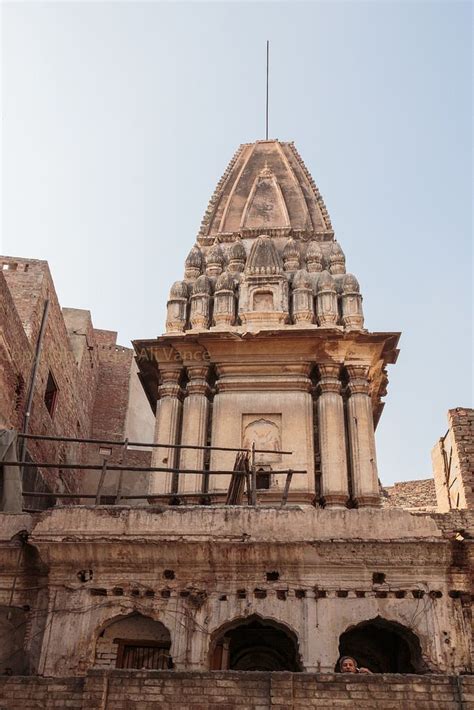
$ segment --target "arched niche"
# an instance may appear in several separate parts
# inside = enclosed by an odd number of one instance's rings
[[[100,668],[118,668],[157,670],[173,668],[172,660],[170,655],[171,639],[168,629],[160,622],[139,613],[133,613],[126,616],[116,617],[108,621],[98,634],[96,645],[94,666]]]
[[[430,671],[422,657],[422,651],[419,639],[413,631],[398,622],[390,621],[379,616],[373,619],[361,622],[356,625],[350,627],[340,636],[339,647],[340,656],[348,655],[355,658],[359,666],[366,667],[374,673],[424,673]]]
[[[26,675],[29,671],[28,655],[25,650],[25,637],[27,620],[25,611],[23,609],[14,607],[0,606],[0,675]]]
[[[246,618],[238,619],[221,627],[213,634],[210,650],[210,670],[266,671],[288,671],[297,672],[303,670],[299,653],[297,635],[286,626],[271,619],[263,618],[258,615],[253,615]]]

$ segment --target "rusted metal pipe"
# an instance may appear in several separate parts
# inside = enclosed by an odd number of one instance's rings
[[[127,442],[128,447],[136,446],[153,448],[166,448],[179,449],[204,450],[226,451],[237,452],[246,452],[249,450],[244,448],[209,446],[188,445],[180,444],[167,444],[143,442],[135,442],[125,440],[116,441],[95,439],[68,437],[41,435],[35,435],[23,433],[19,433],[18,438],[81,443],[96,444],[114,446],[123,446]],[[263,450],[255,449],[255,453],[270,453],[275,454],[275,450]],[[293,451],[278,451],[277,453],[283,455],[291,455]]]

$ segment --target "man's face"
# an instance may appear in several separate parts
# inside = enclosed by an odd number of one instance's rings
[[[356,673],[357,671],[356,663],[355,663],[354,659],[350,658],[345,658],[341,664],[341,672],[346,673]]]

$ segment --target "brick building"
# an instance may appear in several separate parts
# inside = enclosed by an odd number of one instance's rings
[[[29,426],[30,433],[47,436],[120,440],[135,437],[138,427],[143,436],[153,437],[153,415],[139,384],[132,349],[116,345],[117,332],[94,329],[89,311],[60,307],[48,265],[45,261],[0,256],[0,292],[1,296],[0,333],[0,420],[3,428],[23,429],[36,349],[46,302],[49,306],[41,351],[39,355]],[[53,491],[58,494],[91,493],[97,488],[97,473],[61,468],[61,464],[97,462],[101,460],[98,446],[87,446],[72,442],[27,440],[27,459],[36,462],[57,462],[59,467],[52,469],[39,467],[25,471],[25,489],[36,493]],[[145,451],[128,451],[123,462],[148,467],[151,455]],[[25,502],[29,509],[51,504],[51,498],[26,496]],[[104,483],[104,495],[113,496],[117,476],[110,473]],[[122,455],[114,450],[111,460]]]

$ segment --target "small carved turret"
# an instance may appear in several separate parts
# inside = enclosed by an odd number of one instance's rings
[[[245,248],[240,238],[238,238],[232,245],[229,252],[229,271],[235,273],[239,273],[244,271],[246,259],[246,253]]]
[[[364,321],[362,305],[362,297],[360,293],[360,287],[356,278],[351,274],[347,274],[343,277],[342,288],[342,319],[344,326],[348,329],[362,329],[364,325]]]
[[[186,324],[187,310],[187,303],[188,291],[187,284],[183,281],[177,281],[172,286],[170,290],[169,299],[167,303],[167,309],[166,328],[167,332],[180,332],[184,330]]]
[[[208,276],[215,277],[219,276],[222,273],[225,261],[224,255],[222,249],[218,243],[215,243],[210,249],[206,257],[206,273]]]
[[[316,303],[317,320],[320,326],[336,326],[338,318],[338,310],[337,295],[334,280],[329,272],[324,271],[318,279]]]
[[[329,258],[330,269],[331,275],[345,274],[345,257],[343,252],[338,242],[334,242],[331,251]]]
[[[210,314],[211,284],[210,280],[206,275],[202,275],[194,282],[191,300],[191,311],[190,320],[192,329],[205,329],[209,328]]]
[[[285,271],[290,272],[297,271],[300,267],[300,252],[298,244],[291,236],[287,242],[283,250],[283,257],[284,267]]]
[[[223,272],[218,278],[216,283],[214,299],[214,322],[217,327],[224,327],[234,325],[235,321],[235,299],[234,292],[235,286],[232,274],[228,272]]]
[[[194,280],[199,277],[202,272],[203,268],[203,256],[200,248],[196,245],[194,245],[188,255],[185,262],[185,279],[190,280]]]
[[[306,255],[307,271],[310,273],[315,273],[323,271],[322,261],[323,263],[323,256],[322,251],[320,245],[314,240],[309,243]]]
[[[293,318],[295,323],[312,323],[314,320],[314,311],[312,287],[311,278],[306,270],[302,269],[296,272],[293,281]]]
[[[252,246],[249,257],[246,264],[245,273],[251,275],[266,275],[281,274],[283,270],[283,266],[279,255],[271,238],[267,235],[261,235],[256,240]]]

